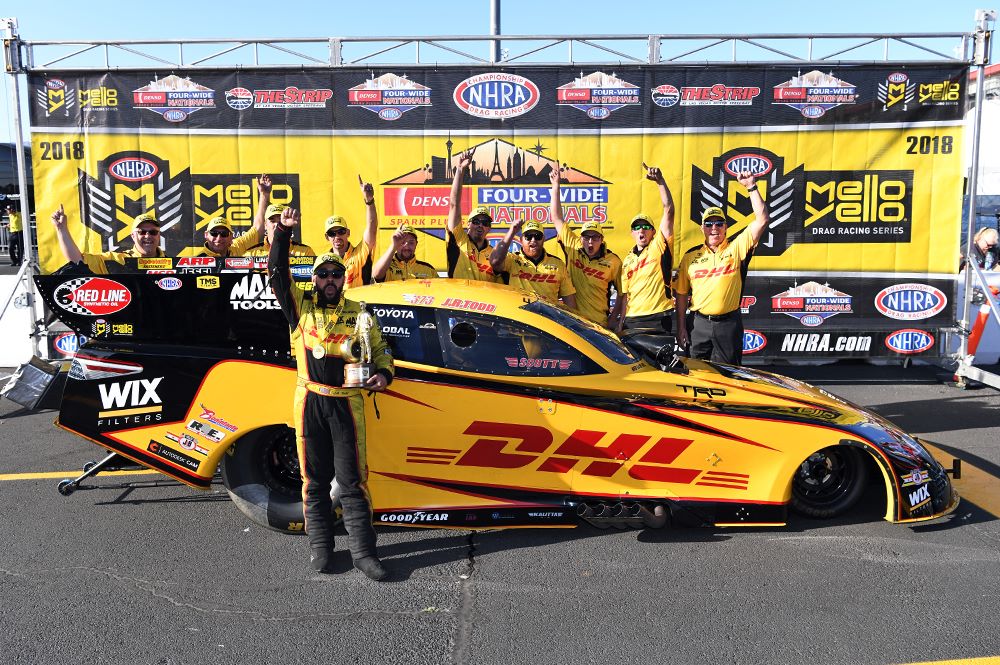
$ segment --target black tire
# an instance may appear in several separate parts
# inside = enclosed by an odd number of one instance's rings
[[[791,506],[798,513],[815,518],[832,518],[843,514],[855,505],[864,492],[869,475],[869,467],[863,457],[866,453],[855,447],[839,445],[822,449],[803,461],[793,477]]]
[[[241,511],[256,523],[274,530],[292,533],[304,533],[304,523],[300,476],[294,430],[283,425],[274,425],[252,431],[240,437],[223,458],[221,467],[224,484],[233,501]]]

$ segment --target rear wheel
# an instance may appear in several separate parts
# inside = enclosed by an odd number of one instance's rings
[[[831,446],[815,453],[801,463],[793,478],[791,507],[799,513],[813,518],[831,518],[841,515],[854,506],[863,494],[870,470],[863,457],[864,451],[850,446]]]
[[[226,488],[237,507],[255,522],[263,526],[280,531],[300,533],[304,530],[303,509],[301,495],[301,482],[294,430],[283,425],[274,425],[252,431],[241,437],[222,459],[222,477]]]

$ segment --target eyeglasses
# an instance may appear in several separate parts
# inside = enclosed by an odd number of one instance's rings
[[[314,275],[319,279],[329,279],[327,278],[338,279],[343,278],[345,274],[345,270],[341,269],[325,270],[327,269],[321,269],[316,271],[315,271]]]
[[[332,238],[332,237],[344,235],[348,233],[348,229],[343,227],[340,227],[329,230],[326,234],[327,238]]]
[[[480,217],[475,217],[469,220],[470,224],[476,226],[483,226],[489,228],[491,227],[491,221],[489,218],[478,216]]]
[[[726,221],[722,220],[710,220],[703,222],[703,226],[707,228],[715,227],[719,227],[726,226]]]
[[[631,227],[631,231],[644,230],[653,230],[653,226],[649,224],[639,224]]]
[[[230,235],[229,230],[223,229],[214,229],[209,232],[210,236],[215,237],[229,237]]]
[[[523,235],[525,241],[542,241],[544,237],[543,234],[536,232],[530,232]]]
[[[159,229],[136,229],[136,233],[141,236],[156,236],[160,233]]]
[[[581,238],[585,240],[594,241],[598,241],[602,239],[602,235],[595,233],[589,232],[587,233],[581,234]]]

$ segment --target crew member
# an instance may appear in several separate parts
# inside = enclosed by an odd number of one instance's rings
[[[315,263],[311,280],[315,291],[306,293],[292,285],[289,262],[291,231],[300,220],[295,209],[285,209],[272,235],[269,262],[272,288],[290,327],[292,348],[296,359],[298,378],[294,401],[294,414],[305,517],[313,567],[321,573],[337,572],[333,563],[334,543],[333,507],[330,492],[331,483],[335,476],[339,485],[344,522],[355,567],[373,580],[383,580],[388,574],[376,554],[376,539],[366,484],[367,474],[364,405],[360,388],[342,388],[345,362],[340,353],[341,344],[353,334],[360,309],[359,303],[344,298],[345,268],[343,260],[334,253],[322,254]],[[393,360],[376,320],[370,332],[372,359],[377,371],[367,380],[364,389],[376,392],[384,391],[393,378]]]
[[[672,332],[671,314],[674,306],[669,289],[671,280],[674,215],[674,205],[671,193],[659,168],[642,165],[646,172],[645,177],[657,184],[663,208],[658,230],[654,229],[653,221],[649,216],[639,213],[630,222],[631,231],[635,244],[631,251],[623,258],[622,275],[622,307],[618,310],[619,318],[610,322],[618,333],[625,329],[659,329],[667,333]]]
[[[611,327],[611,321],[617,322],[621,317],[621,309],[624,305],[621,280],[622,260],[605,245],[602,225],[597,221],[588,221],[583,224],[579,233],[570,228],[563,218],[560,194],[561,169],[557,167],[551,170],[550,216],[557,231],[559,243],[563,250],[566,266],[576,293],[577,313],[600,326]],[[617,295],[614,308],[609,311],[612,285]]]
[[[374,196],[374,189],[371,183],[364,183],[359,174],[358,179],[366,209],[366,225],[361,244],[352,245],[349,240],[351,233],[343,216],[334,215],[325,221],[325,234],[330,243],[331,251],[344,261],[347,271],[345,289],[358,287],[371,282],[372,264],[371,257],[375,247],[377,230],[377,211]]]
[[[702,214],[702,229],[705,240],[704,244],[693,248],[684,255],[680,263],[675,289],[677,301],[678,344],[685,346],[689,338],[685,314],[689,303],[694,315],[690,340],[692,357],[736,365],[742,362],[743,338],[744,329],[739,307],[750,260],[769,220],[769,216],[755,181],[757,177],[743,170],[736,179],[746,188],[754,211],[754,220],[731,242],[726,238],[727,219],[723,210],[717,207],[709,207]]]
[[[8,235],[10,261],[12,266],[19,266],[23,260],[23,230],[21,214],[15,209],[13,205],[7,205],[9,237]]]
[[[392,244],[375,263],[372,273],[373,282],[398,281],[413,279],[426,279],[438,277],[438,273],[431,264],[415,259],[415,251],[418,243],[417,234],[411,225],[402,224],[392,236]]]
[[[218,258],[241,257],[250,248],[257,244],[264,232],[265,222],[265,211],[268,206],[270,193],[272,185],[269,175],[263,173],[258,180],[258,204],[252,228],[243,233],[239,238],[234,239],[232,225],[225,217],[215,217],[208,221],[204,234],[205,241],[203,246],[193,256],[205,256]]]
[[[149,258],[166,256],[160,247],[160,225],[152,213],[142,213],[133,219],[131,236],[134,248],[121,252],[104,252],[99,254],[83,253],[79,250],[67,227],[67,218],[62,203],[58,210],[52,214],[51,219],[55,228],[58,244],[68,262],[75,264],[82,262],[95,274],[109,274],[109,268],[121,271],[120,266],[124,266],[127,258]],[[112,265],[108,265],[109,260]]]
[[[465,228],[461,227],[461,197],[464,173],[472,164],[473,151],[469,150],[461,154],[454,176],[450,195],[446,252],[449,277],[491,282],[498,282],[489,260],[492,249],[488,241],[488,235],[493,221],[487,208],[481,206],[472,210]]]
[[[996,228],[984,227],[979,229],[973,237],[972,256],[978,267],[982,270],[1000,270],[1000,248],[997,247],[1000,236]],[[965,257],[963,256],[960,263],[960,271],[965,268]]]
[[[575,310],[577,306],[574,287],[564,262],[556,257],[548,254],[544,248],[544,229],[540,222],[519,220],[510,226],[504,239],[499,242],[490,255],[490,262],[494,272],[502,277],[509,286],[536,293],[545,300],[555,304],[561,300],[569,309]],[[523,228],[521,239],[522,252],[509,252],[509,248],[516,234]]]

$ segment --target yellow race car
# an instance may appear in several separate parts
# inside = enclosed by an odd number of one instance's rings
[[[397,377],[385,393],[366,397],[369,486],[376,523],[405,526],[479,528],[572,526],[584,520],[603,527],[659,527],[671,524],[784,525],[789,506],[812,517],[831,517],[849,510],[873,482],[885,487],[887,521],[914,522],[941,517],[954,509],[959,500],[946,471],[919,441],[880,416],[808,384],[763,371],[672,357],[654,344],[625,344],[619,337],[533,295],[498,285],[444,279],[387,283],[349,290],[346,297],[367,303],[394,353]],[[225,269],[218,274],[75,276],[55,275],[36,278],[49,307],[75,331],[90,338],[73,360],[58,424],[118,454],[197,488],[208,488],[218,467],[235,504],[255,521],[278,530],[303,529],[298,466],[291,423],[295,370],[289,354],[287,329],[261,273]],[[77,481],[64,481],[60,489],[69,494]]]

